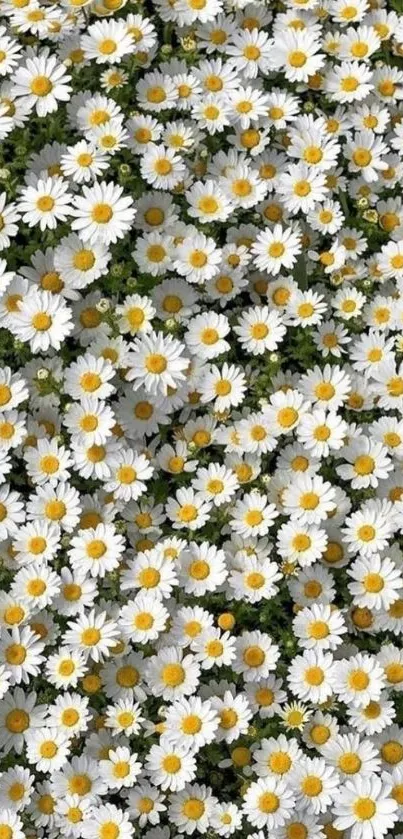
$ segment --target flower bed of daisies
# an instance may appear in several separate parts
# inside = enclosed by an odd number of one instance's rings
[[[403,836],[403,63],[403,0],[59,0],[0,0],[0,839],[179,839],[184,835],[262,839],[387,839]]]

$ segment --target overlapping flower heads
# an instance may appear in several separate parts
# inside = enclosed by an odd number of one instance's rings
[[[292,0],[248,3],[243,0],[92,0],[0,0],[0,363],[0,839],[175,839],[184,835],[262,839],[375,839],[403,835],[403,558],[401,537],[403,520],[403,35],[400,0]]]

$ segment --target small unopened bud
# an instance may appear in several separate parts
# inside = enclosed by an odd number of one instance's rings
[[[37,372],[37,379],[41,381],[43,381],[49,378],[49,371],[45,368],[39,368]]]
[[[313,102],[309,101],[306,101],[304,105],[304,110],[306,113],[310,113],[315,109],[315,105]]]
[[[114,278],[118,278],[122,276],[123,274],[123,265],[117,262],[112,265],[110,272]]]
[[[126,532],[127,528],[127,523],[123,520],[118,520],[114,522],[114,526],[117,533],[123,534]]]
[[[378,212],[374,209],[368,209],[364,211],[362,215],[364,220],[370,223],[375,224],[378,222],[379,217]]]
[[[165,326],[168,331],[175,331],[178,329],[178,325],[177,321],[173,318],[168,318],[165,322]]]
[[[104,313],[108,311],[110,307],[110,302],[109,300],[105,298],[101,298],[96,304],[96,308],[100,313]]]
[[[181,39],[181,45],[184,51],[187,52],[191,52],[195,50],[197,45],[195,38],[190,36],[185,36],[185,37]]]

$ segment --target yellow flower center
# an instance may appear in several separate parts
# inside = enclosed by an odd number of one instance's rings
[[[361,758],[356,754],[351,752],[349,753],[345,753],[339,758],[338,763],[338,768],[346,774],[355,774],[360,771],[362,763]]]
[[[118,839],[121,832],[119,827],[115,822],[108,821],[103,824],[100,830],[100,839]]]
[[[231,382],[227,380],[222,379],[215,383],[215,392],[217,396],[226,396],[231,392],[232,388]]]
[[[403,395],[403,377],[395,377],[390,379],[386,384],[389,395],[395,397],[399,397]]]
[[[403,665],[398,662],[393,662],[384,667],[386,677],[389,683],[394,684],[398,684],[403,681]]]
[[[41,196],[36,203],[37,209],[43,212],[50,212],[53,208],[55,203],[54,199],[50,196]]]
[[[107,547],[103,541],[94,539],[87,544],[86,549],[87,556],[94,560],[99,559],[106,553]]]
[[[206,215],[211,215],[217,212],[219,205],[217,200],[212,196],[204,196],[199,200],[198,205],[199,210]]]
[[[349,687],[355,691],[360,692],[366,690],[368,686],[370,681],[368,675],[363,671],[358,669],[351,672],[348,678]]]
[[[195,520],[197,517],[197,509],[194,505],[190,504],[185,504],[180,508],[178,512],[178,516],[179,520],[185,523],[188,523]]]
[[[324,725],[317,724],[312,727],[310,734],[312,741],[317,745],[321,745],[325,744],[328,740],[330,736],[330,732],[328,727]]]
[[[116,50],[117,46],[116,42],[112,39],[108,39],[108,38],[99,43],[98,47],[101,54],[105,55],[109,55],[113,54]]]
[[[371,456],[367,455],[362,455],[357,457],[354,463],[354,468],[357,475],[364,476],[373,473],[376,464],[374,460]]]
[[[189,715],[183,719],[181,724],[181,728],[184,734],[189,735],[195,735],[201,730],[202,726],[202,722],[200,718],[196,715]]]
[[[62,676],[69,677],[75,670],[75,666],[74,662],[70,659],[66,659],[61,661],[58,667],[58,673]]]
[[[102,384],[102,380],[100,376],[96,373],[90,371],[83,374],[80,379],[80,384],[83,390],[91,393],[96,391]]]
[[[323,157],[323,153],[320,147],[314,146],[307,146],[304,151],[303,158],[307,163],[312,164],[316,164],[320,162]]]
[[[354,803],[353,809],[356,816],[360,821],[366,821],[372,819],[376,812],[376,804],[372,799],[368,798],[358,798]]]
[[[156,569],[150,567],[142,570],[139,574],[138,579],[139,582],[142,587],[150,589],[155,587],[159,584],[161,577],[160,572]]]
[[[30,85],[31,93],[39,97],[43,97],[49,94],[53,90],[53,85],[49,78],[43,75],[39,75],[32,80]]]
[[[63,589],[63,595],[65,599],[69,602],[76,602],[80,597],[82,593],[81,586],[75,583],[71,583],[65,585]]]
[[[43,594],[46,590],[46,584],[44,580],[37,578],[38,579],[33,579],[28,582],[27,589],[27,593],[32,596],[37,597]]]
[[[281,427],[288,428],[292,426],[297,420],[299,415],[297,410],[291,407],[287,407],[280,410],[277,415],[277,421]]]
[[[21,733],[28,729],[30,722],[30,718],[28,714],[25,710],[15,708],[7,714],[6,718],[5,723],[7,730],[13,733]]]
[[[304,778],[302,785],[302,792],[308,797],[316,797],[322,792],[323,786],[321,779],[318,777],[313,775],[309,775]]]
[[[185,672],[183,667],[178,663],[171,663],[164,667],[161,675],[163,683],[170,687],[177,687],[185,681]]]
[[[309,668],[305,672],[305,679],[307,683],[311,686],[318,686],[322,684],[324,680],[324,674],[322,669],[318,666],[314,666]]]
[[[328,624],[324,621],[317,620],[312,622],[311,623],[308,628],[309,636],[317,640],[321,640],[329,636],[329,629]]]
[[[162,374],[166,370],[167,366],[167,359],[162,355],[158,353],[148,355],[145,360],[145,364],[146,368],[149,373],[157,375]]]
[[[93,251],[86,249],[81,249],[74,254],[73,260],[73,264],[76,269],[82,271],[88,271],[94,266],[95,262],[95,257]]]
[[[93,221],[99,224],[106,224],[112,219],[113,215],[113,211],[110,205],[103,203],[98,203],[93,207],[91,215]]]
[[[245,521],[248,526],[253,527],[259,525],[263,520],[263,516],[260,510],[249,510],[245,516]]]
[[[243,658],[244,662],[247,666],[252,668],[259,667],[262,665],[266,658],[265,653],[260,647],[256,645],[251,646],[246,648],[243,653]]]
[[[378,593],[383,590],[384,586],[384,581],[382,577],[377,573],[373,572],[367,574],[364,578],[362,582],[364,587],[367,592],[372,593]]]
[[[278,797],[275,793],[271,792],[266,792],[261,795],[258,800],[258,806],[260,811],[267,814],[271,813],[276,812],[279,806],[280,802]]]
[[[41,276],[40,284],[42,289],[54,293],[58,293],[64,288],[64,283],[60,276],[57,272],[47,272]]]
[[[358,530],[357,534],[360,539],[365,542],[371,541],[375,538],[376,534],[375,528],[371,525],[362,525]]]
[[[253,590],[257,590],[263,587],[265,583],[265,577],[261,573],[257,572],[253,572],[246,576],[246,582],[247,586]]]
[[[403,745],[397,741],[390,740],[382,745],[381,750],[381,755],[384,761],[392,765],[395,765],[399,763],[403,760]]]
[[[286,839],[307,839],[308,834],[308,830],[305,825],[301,822],[295,822],[289,823],[286,827]]]
[[[289,63],[292,67],[297,68],[301,68],[306,64],[307,60],[307,56],[302,50],[296,50],[289,53],[288,58]]]
[[[183,814],[187,819],[195,821],[201,819],[205,811],[205,806],[203,802],[199,799],[195,798],[191,798],[186,801],[183,806]]]
[[[372,154],[368,149],[360,147],[354,150],[353,155],[353,159],[355,164],[360,167],[364,167],[368,166],[371,162],[372,158]]]
[[[341,82],[341,87],[344,92],[354,92],[357,88],[359,86],[359,82],[357,78],[353,76],[346,76]]]
[[[268,253],[270,257],[275,258],[279,258],[284,254],[285,250],[285,249],[284,245],[280,242],[274,242],[269,246],[268,251]]]
[[[26,649],[23,645],[17,644],[12,644],[5,649],[5,657],[7,662],[12,666],[19,666],[25,661],[26,657]]]
[[[46,549],[47,543],[45,539],[41,536],[37,536],[30,539],[28,545],[28,549],[32,554],[37,555],[41,554]]]
[[[189,567],[189,574],[193,579],[200,580],[204,580],[209,576],[210,572],[210,566],[206,561],[202,560],[194,560]]]
[[[81,643],[87,647],[94,646],[100,641],[101,635],[100,631],[94,627],[89,627],[82,632],[81,637]]]
[[[3,619],[5,623],[12,626],[20,623],[24,619],[25,615],[25,611],[20,605],[14,605],[9,607],[4,611],[3,615]]]
[[[282,775],[288,772],[292,766],[292,762],[290,757],[287,753],[282,751],[278,751],[271,754],[268,760],[268,767],[276,774]]]
[[[320,501],[319,497],[316,493],[312,492],[308,492],[303,494],[300,498],[300,505],[302,509],[307,510],[312,510],[316,509]]]
[[[40,749],[40,754],[42,758],[49,759],[54,758],[57,753],[58,749],[57,744],[50,740],[49,741],[45,741],[41,744]]]

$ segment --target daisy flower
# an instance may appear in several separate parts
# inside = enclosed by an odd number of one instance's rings
[[[108,63],[115,64],[120,62],[124,56],[129,55],[134,51],[134,44],[132,39],[129,34],[124,20],[110,20],[106,21],[98,21],[88,27],[86,34],[82,35],[80,41],[80,45],[86,59],[95,59],[97,64],[101,64]]]
[[[176,388],[185,378],[185,371],[188,367],[189,361],[182,355],[184,346],[170,335],[164,336],[162,332],[156,333],[152,332],[148,334],[144,334],[135,340],[132,352],[129,357],[129,369],[127,375],[128,380],[134,382],[133,388],[136,390],[143,386],[149,393],[166,395],[169,387]]]
[[[14,333],[21,341],[29,342],[32,352],[45,352],[51,347],[56,350],[60,349],[62,343],[71,332],[73,328],[70,309],[59,295],[53,295],[46,291],[38,291],[32,290],[24,297],[18,310],[12,317],[12,328]]]
[[[335,796],[334,810],[336,817],[334,822],[336,829],[351,829],[352,839],[359,839],[369,830],[374,834],[382,836],[393,826],[398,818],[397,811],[398,807],[397,802],[391,797],[390,787],[383,783],[379,777],[375,776],[371,779],[359,777],[355,779],[349,779],[340,787]]]
[[[116,622],[108,620],[105,612],[97,612],[93,610],[89,613],[79,615],[76,621],[69,621],[68,627],[63,637],[63,642],[73,650],[77,650],[83,654],[86,659],[91,658],[96,662],[101,661],[110,655],[110,648],[116,644],[116,639],[118,632]]]
[[[23,97],[23,101],[33,109],[34,106],[39,117],[43,117],[57,110],[59,101],[66,102],[70,99],[71,87],[69,83],[72,79],[66,72],[65,65],[58,63],[56,56],[52,55],[45,49],[26,58],[24,63],[19,66],[14,75],[12,92],[15,97]]]
[[[22,220],[32,227],[39,225],[41,232],[48,228],[54,230],[60,221],[66,221],[71,214],[71,206],[72,196],[68,191],[68,183],[59,177],[49,177],[45,180],[36,179],[22,190],[20,199],[17,203],[17,209],[22,215]]]
[[[183,655],[182,651],[172,646],[163,648],[158,654],[149,658],[146,673],[147,682],[155,696],[161,696],[166,701],[172,701],[192,694],[199,681],[200,673],[200,666],[192,655]]]
[[[193,753],[183,744],[169,742],[164,736],[163,742],[159,745],[152,745],[146,761],[146,767],[154,784],[164,790],[169,790],[173,792],[179,791],[185,788],[186,784],[193,780],[195,776],[196,766],[195,759]]]
[[[260,778],[249,786],[243,805],[243,811],[247,819],[254,827],[261,828],[275,829],[280,826],[284,825],[289,819],[295,804],[295,799],[292,792],[283,780],[278,780],[273,777]]]
[[[279,657],[279,649],[272,641],[269,635],[256,630],[251,632],[244,632],[237,638],[236,647],[237,656],[232,666],[235,672],[241,674],[245,682],[256,681],[267,677],[270,671],[275,669],[276,663]]]
[[[334,690],[339,699],[356,707],[364,707],[371,701],[378,701],[385,682],[385,678],[382,669],[373,657],[366,654],[359,653],[355,656],[335,662],[334,669]]]
[[[118,239],[123,238],[131,227],[135,214],[131,197],[123,195],[123,188],[111,182],[97,182],[91,187],[83,186],[83,194],[76,196],[73,201],[72,213],[74,217],[72,224],[72,229],[77,231],[82,241],[87,242],[91,245],[100,242],[107,246],[111,243],[115,243]]]
[[[252,246],[252,252],[255,258],[254,263],[259,270],[263,270],[275,276],[283,268],[291,269],[294,265],[301,250],[300,236],[289,228],[284,228],[279,224],[274,226],[274,230],[266,230],[258,235]]]

